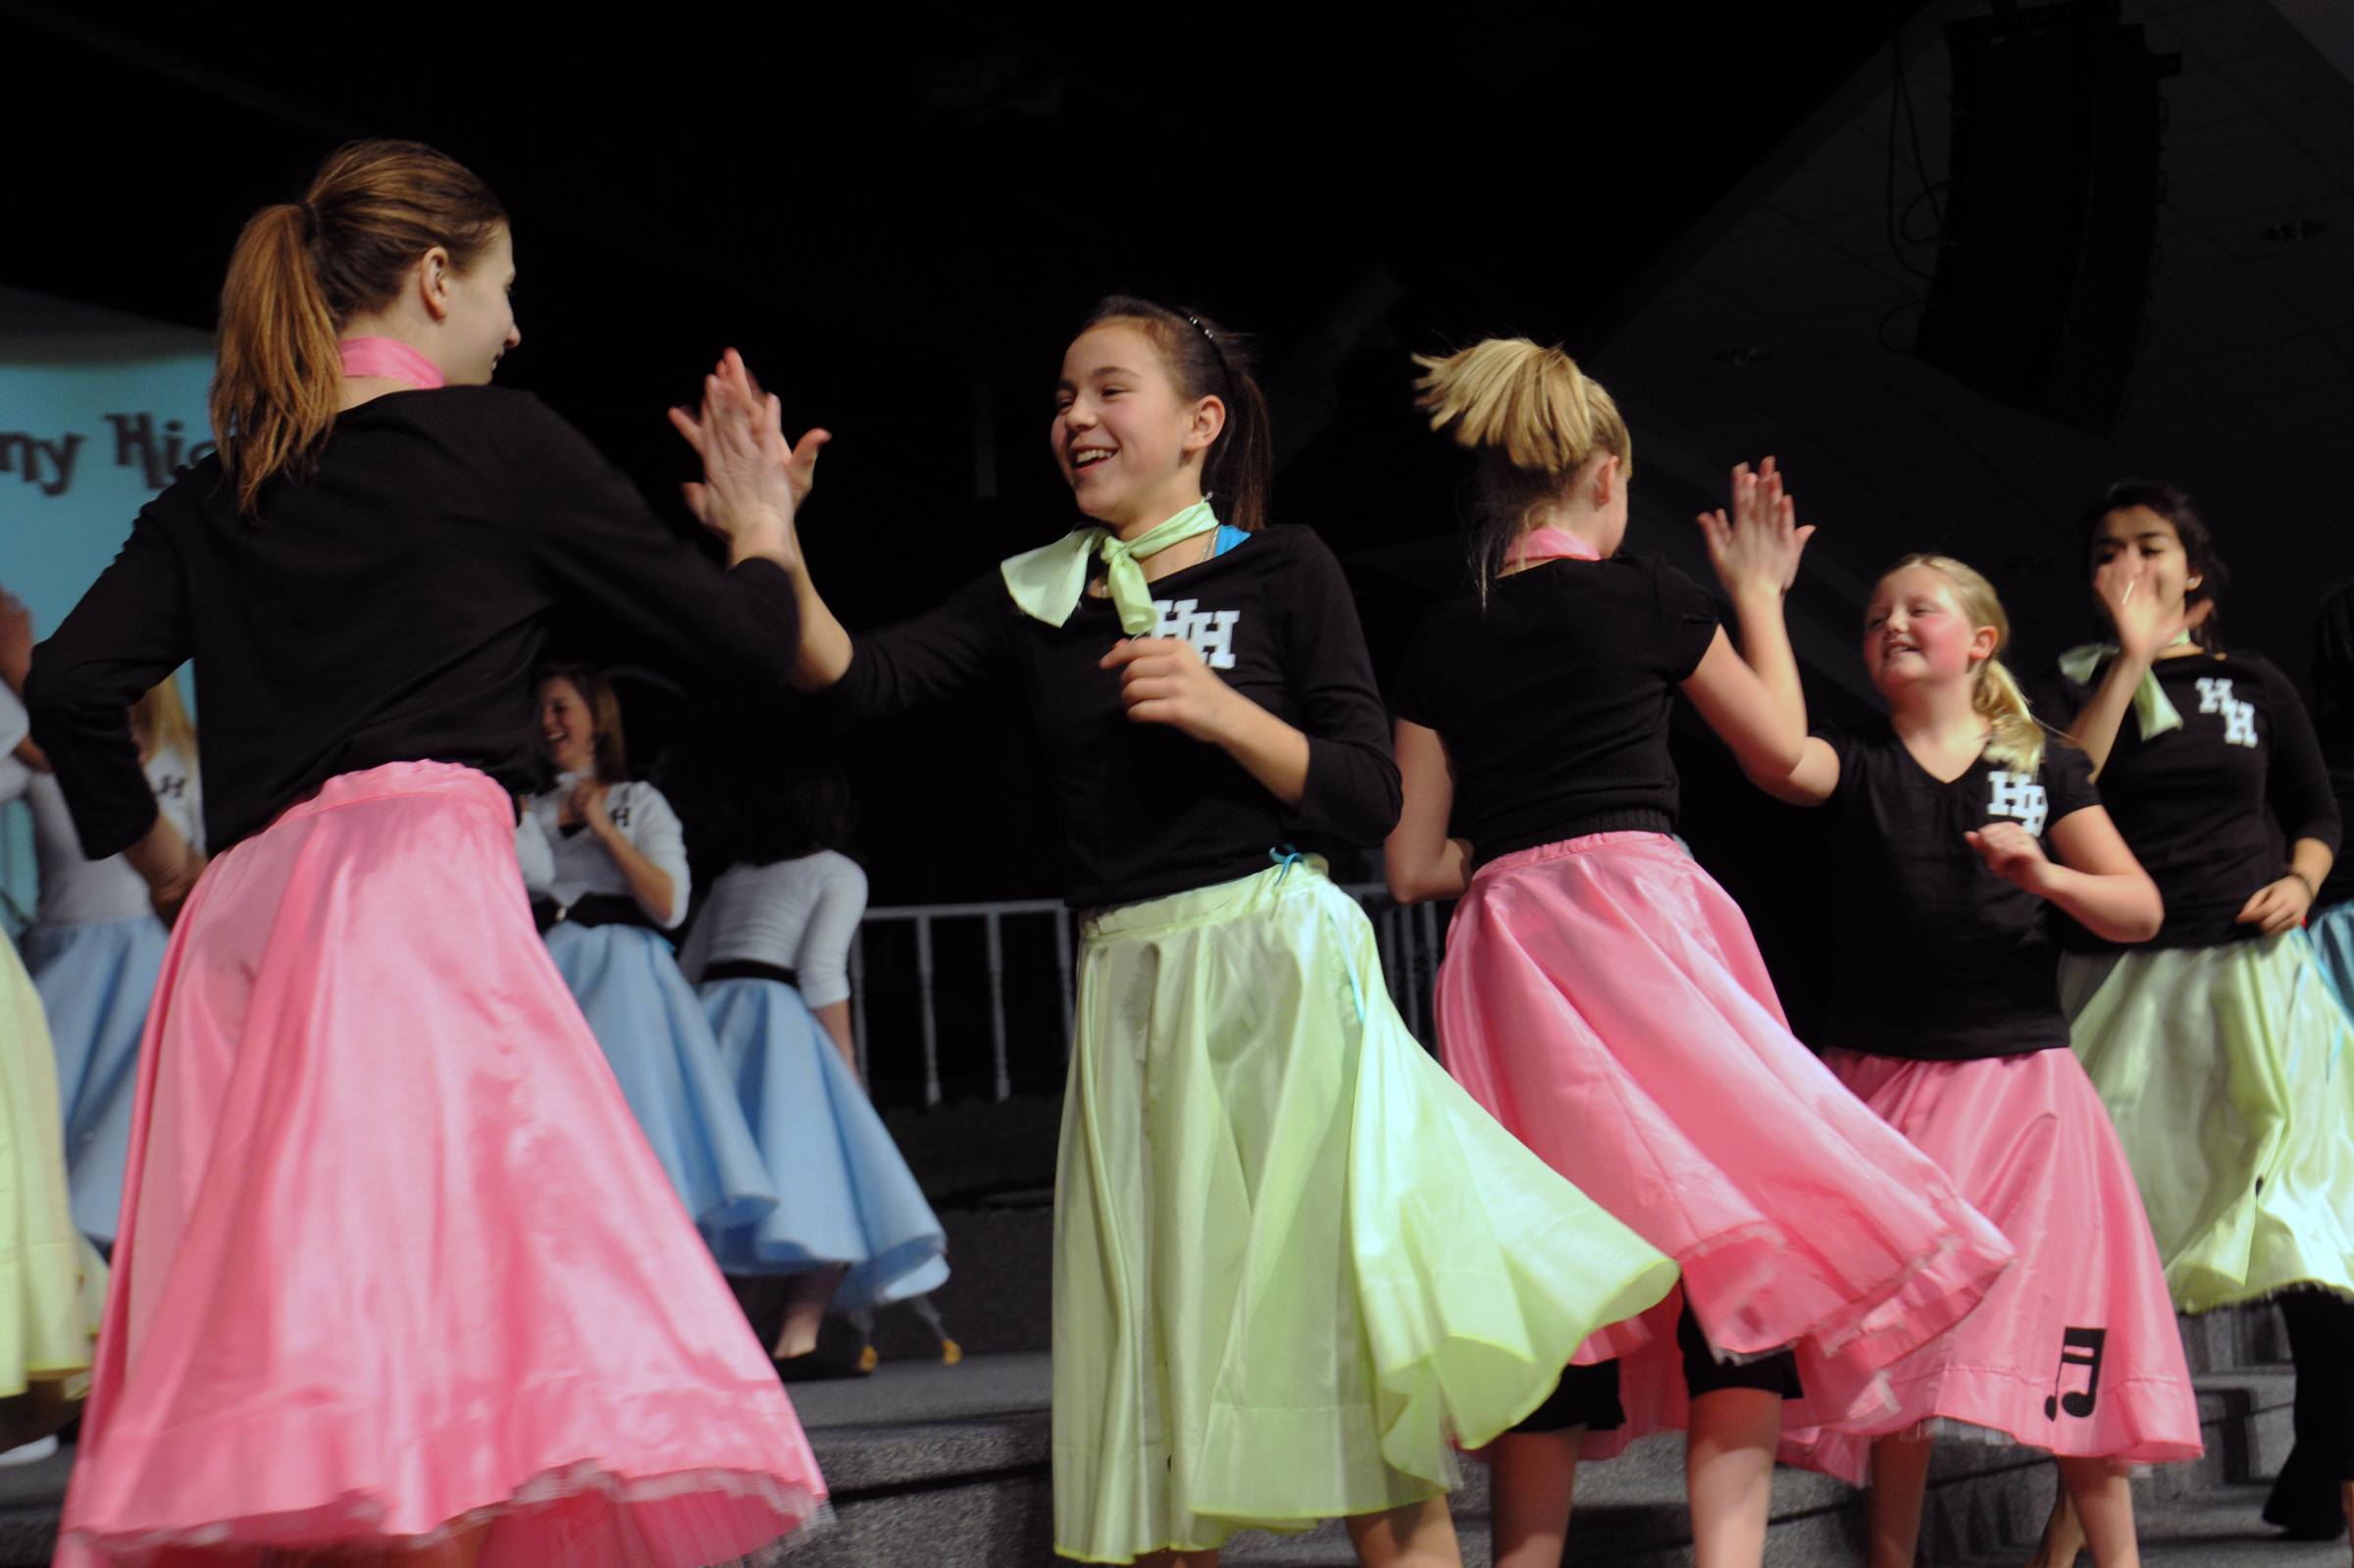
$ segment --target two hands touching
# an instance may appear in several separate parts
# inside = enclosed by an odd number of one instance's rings
[[[1746,463],[1736,466],[1731,475],[1731,513],[1721,508],[1697,516],[1712,566],[1728,596],[1739,602],[1745,597],[1780,599],[1794,583],[1804,549],[1817,529],[1812,525],[1801,528],[1795,524],[1795,500],[1786,491],[1775,458],[1767,455],[1754,470]]]
[[[685,485],[685,498],[695,519],[730,542],[732,564],[757,555],[797,571],[800,562],[794,517],[814,487],[817,460],[831,433],[814,428],[790,444],[783,435],[781,403],[758,386],[737,350],[729,349],[705,380],[698,410],[672,409],[671,423],[703,459],[704,480]],[[1131,720],[1169,725],[1199,740],[1220,744],[1250,702],[1210,671],[1192,644],[1176,637],[1124,638],[1104,656],[1100,667],[1118,671]]]
[[[704,479],[685,484],[685,498],[695,519],[730,543],[730,566],[757,556],[793,570],[799,560],[793,522],[796,511],[813,488],[817,456],[831,433],[818,428],[790,444],[783,435],[781,400],[759,388],[739,353],[731,347],[704,380],[699,409],[672,408],[669,420],[704,463]]]

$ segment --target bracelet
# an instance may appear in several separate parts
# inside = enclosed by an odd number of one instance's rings
[[[2318,887],[2312,880],[2294,867],[2289,867],[2286,875],[2294,878],[2304,885],[2308,890],[2309,900],[2318,900]]]

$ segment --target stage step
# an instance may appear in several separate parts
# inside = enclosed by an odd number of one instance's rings
[[[793,1396],[834,1491],[835,1526],[793,1558],[808,1568],[920,1563],[925,1568],[985,1568],[1052,1562],[1048,1356],[1042,1351],[974,1355],[952,1368],[932,1357],[891,1359],[871,1378],[793,1385]],[[2151,1468],[2134,1483],[2148,1561],[2227,1563],[2240,1545],[2258,1543],[2275,1568],[2302,1568],[2306,1548],[2279,1546],[2257,1518],[2263,1488],[2288,1451],[2291,1377],[2285,1366],[2254,1364],[2202,1372],[2197,1379],[2208,1451],[2199,1463]],[[1924,1521],[1923,1568],[2018,1562],[2038,1534],[2053,1492],[2053,1466],[2028,1451],[1948,1442],[1938,1450]],[[1667,1434],[1581,1472],[1568,1561],[1666,1568],[1691,1561],[1679,1438]],[[1814,1567],[1863,1562],[1862,1496],[1830,1479],[1784,1468],[1776,1477],[1767,1564]],[[29,1568],[48,1561],[71,1455],[0,1471],[0,1568]],[[1229,1564],[1342,1568],[1355,1561],[1342,1528],[1329,1523],[1304,1535],[1244,1534],[1223,1554]],[[2276,1354],[2281,1342],[2267,1309],[2184,1321],[2195,1357]],[[1468,1568],[1489,1562],[1486,1469],[1469,1461],[1454,1507]],[[2310,1560],[2344,1562],[2343,1543]]]

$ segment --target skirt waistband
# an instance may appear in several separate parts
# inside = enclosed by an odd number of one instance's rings
[[[543,934],[559,924],[567,923],[587,928],[623,925],[653,929],[654,924],[635,898],[628,895],[589,893],[564,905],[544,896],[533,898],[531,906],[537,928]]]
[[[1681,862],[1690,858],[1665,828],[1611,830],[1584,835],[1512,852],[1479,866],[1473,875],[1473,882],[1564,858],[1609,850],[1626,852],[1641,851],[1663,854]]]
[[[730,959],[707,964],[700,978],[701,983],[736,980],[772,981],[781,983],[798,989],[797,970],[793,967],[779,965],[751,959]]]
[[[334,776],[280,813],[272,826],[350,805],[405,795],[438,796],[493,810],[512,824],[517,810],[513,798],[499,784],[478,770],[461,764],[426,761],[402,761]]]
[[[1214,924],[1241,918],[1271,906],[1278,899],[1310,894],[1317,887],[1331,887],[1327,863],[1321,856],[1270,850],[1273,862],[1266,870],[1245,877],[1156,898],[1087,912],[1081,924],[1082,940],[1092,942],[1148,935],[1171,929]]]

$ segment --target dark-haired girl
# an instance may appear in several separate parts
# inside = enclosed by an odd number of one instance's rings
[[[765,772],[728,835],[729,868],[715,880],[680,959],[698,995],[779,1197],[777,1207],[747,1225],[704,1228],[724,1271],[735,1276],[782,1276],[788,1281],[784,1321],[773,1351],[783,1361],[812,1352],[823,1311],[834,1305],[867,1328],[877,1306],[923,1297],[947,1281],[946,1234],[859,1081],[850,1015],[849,953],[868,900],[866,872],[847,854],[852,815],[846,781],[832,761],[803,754]],[[871,1340],[861,1355],[863,1370],[875,1364]],[[748,795],[756,782],[739,778],[736,788]]]
[[[143,1043],[112,1287],[56,1561],[69,1567],[190,1560],[226,1568],[315,1562],[457,1568],[697,1568],[767,1552],[823,1507],[824,1486],[790,1405],[638,1126],[533,926],[518,871],[514,802],[533,778],[529,680],[559,611],[588,612],[690,679],[782,686],[797,628],[777,411],[711,382],[698,420],[706,518],[729,541],[727,574],[676,536],[572,428],[533,398],[486,384],[519,338],[507,293],[515,274],[504,209],[470,171],[416,143],[359,142],[331,156],[300,201],[264,208],[241,233],[224,290],[214,414],[218,447],[142,510],[121,553],[33,660],[26,699],[89,858],[125,853],[175,929]],[[194,658],[209,867],[158,809],[127,713],[141,691]]]
[[[1450,1437],[1480,1444],[1537,1406],[1586,1334],[1657,1301],[1673,1280],[1665,1261],[1536,1161],[1453,1085],[1406,1030],[1388,998],[1369,922],[1327,877],[1322,854],[1379,840],[1397,816],[1399,782],[1355,608],[1333,554],[1306,530],[1265,527],[1267,417],[1237,341],[1213,324],[1140,299],[1101,304],[1064,352],[1049,439],[1086,523],[1055,543],[1014,557],[925,617],[852,638],[799,573],[805,632],[796,683],[864,718],[1003,683],[1027,697],[1066,832],[1069,902],[1087,911],[1056,1199],[1053,1459],[1057,1550],[1085,1560],[1208,1563],[1232,1532],[1345,1516],[1363,1562],[1449,1565],[1459,1560],[1443,1495],[1453,1477]]]
[[[2092,760],[2104,804],[2165,899],[2165,923],[2148,945],[2124,950],[2063,922],[2062,989],[2075,1050],[2102,1094],[2137,1177],[2176,1308],[2190,1313],[2280,1295],[2294,1322],[2308,1297],[2354,1298],[2354,1030],[2335,1001],[2301,925],[2336,855],[2341,818],[2312,723],[2288,679],[2262,657],[2224,645],[2216,613],[2226,572],[2210,531],[2185,495],[2167,485],[2129,482],[2114,486],[2085,513],[2088,568],[2111,640],[2070,651],[2036,707],[2042,719],[2065,727]],[[2073,1522],[2057,1517],[2044,1561],[2071,1561]]]

